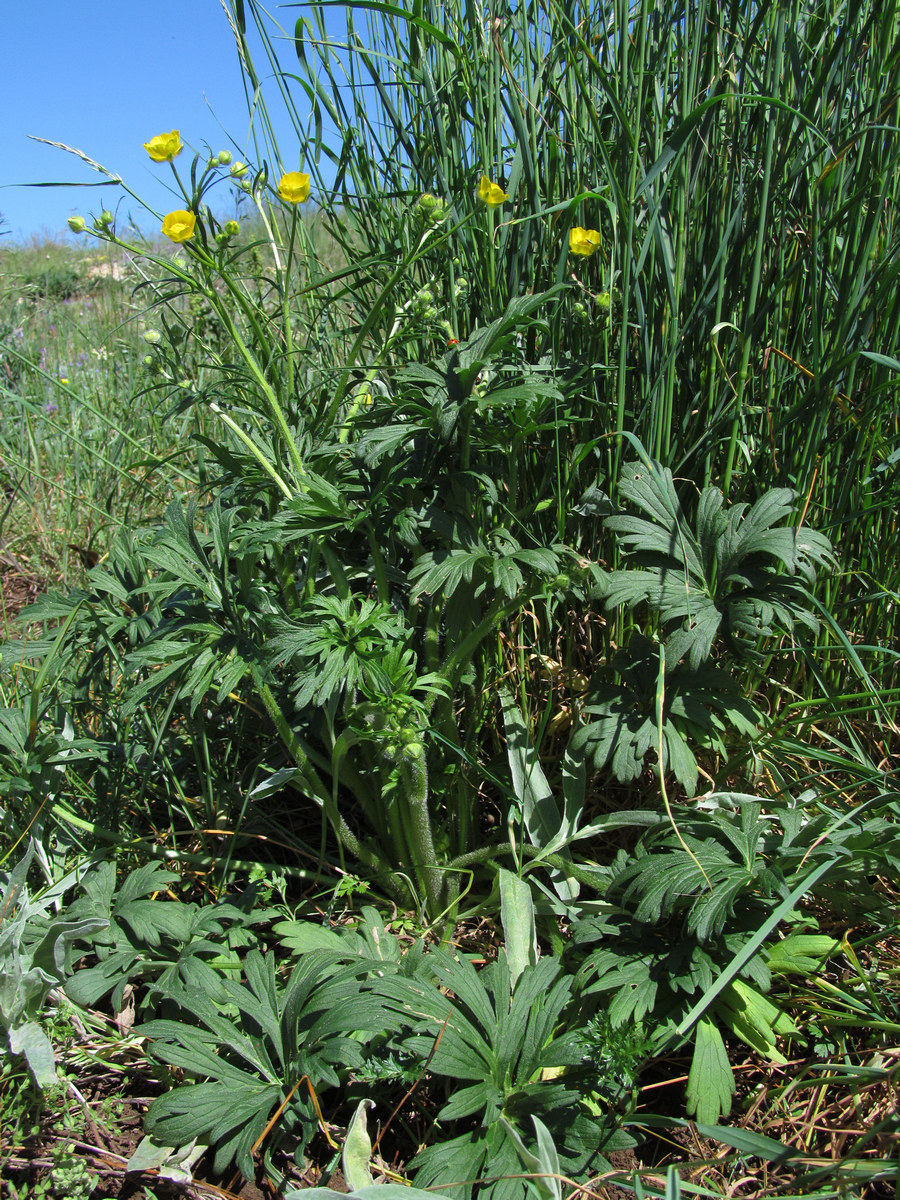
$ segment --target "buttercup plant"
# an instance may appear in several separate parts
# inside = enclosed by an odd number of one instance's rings
[[[491,180],[483,174],[479,183],[477,194],[479,199],[489,207],[496,207],[506,202],[509,198],[509,194],[504,191],[501,186]]]
[[[297,171],[288,173],[282,175],[277,188],[278,194],[283,200],[292,205],[305,202],[309,198],[310,188],[310,177],[307,173]]]
[[[589,258],[599,249],[601,242],[601,236],[598,230],[575,227],[569,232],[569,249],[572,254]]]
[[[182,152],[183,146],[178,129],[169,133],[158,135],[150,139],[144,146],[152,160],[159,163],[171,161]]]
[[[189,240],[194,237],[197,221],[196,213],[184,210],[177,210],[168,214],[164,219],[162,225],[162,233],[175,243],[181,243]]]

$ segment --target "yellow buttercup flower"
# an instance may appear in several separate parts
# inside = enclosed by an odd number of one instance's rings
[[[187,241],[194,236],[197,218],[193,212],[182,210],[177,210],[170,213],[164,218],[162,226],[162,233],[174,242],[179,243]]]
[[[277,190],[280,197],[290,204],[298,204],[307,200],[310,192],[310,177],[307,173],[296,171],[283,174],[279,182]]]
[[[490,207],[495,207],[500,205],[509,199],[509,195],[497,184],[489,180],[487,176],[483,175],[480,180],[478,188],[478,198]]]
[[[179,131],[175,129],[169,133],[155,136],[147,143],[143,143],[144,147],[153,161],[158,162],[172,161],[183,149]]]
[[[579,256],[590,257],[597,251],[601,242],[601,235],[597,230],[575,227],[570,230],[569,237],[569,248],[571,253]]]

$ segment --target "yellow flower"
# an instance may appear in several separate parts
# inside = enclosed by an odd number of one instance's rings
[[[499,185],[489,180],[488,177],[483,175],[480,180],[478,191],[478,198],[490,207],[499,206],[509,199],[509,195],[503,191]]]
[[[162,226],[162,233],[176,243],[185,242],[194,236],[197,216],[192,212],[183,210],[177,210],[170,213],[164,218]]]
[[[310,192],[310,175],[303,172],[290,172],[282,175],[277,190],[280,197],[285,201],[291,204],[298,204],[307,200]]]
[[[172,161],[181,151],[183,147],[178,130],[174,130],[167,134],[162,134],[152,138],[148,143],[143,143],[144,147],[153,161],[158,162]]]
[[[600,245],[601,241],[600,233],[596,230],[579,227],[575,227],[570,230],[569,237],[569,248],[571,253],[579,256],[590,257],[596,252]]]

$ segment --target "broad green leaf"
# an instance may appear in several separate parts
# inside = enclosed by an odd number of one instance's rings
[[[687,1111],[701,1121],[708,1123],[716,1122],[721,1115],[728,1115],[736,1088],[730,1064],[721,1034],[713,1021],[703,1016],[697,1023],[695,1046],[687,1086]]]
[[[499,872],[499,879],[501,902],[501,918],[504,931],[506,951],[513,988],[526,966],[537,962],[538,950],[533,901],[529,884],[502,867]]]
[[[503,690],[501,694],[502,713],[507,739],[507,755],[515,794],[522,808],[523,817],[531,845],[540,849],[554,840],[563,831],[566,823],[540,765],[537,752],[531,741],[528,729],[517,704],[509,691]],[[579,888],[577,881],[566,877],[561,871],[555,870],[551,872],[554,889],[563,901],[570,902],[578,898]],[[564,847],[560,851],[561,857],[568,857],[568,851]]]
[[[344,1176],[351,1190],[354,1191],[372,1184],[373,1179],[369,1164],[372,1151],[371,1141],[367,1128],[367,1109],[376,1107],[373,1100],[364,1099],[359,1102],[348,1126],[342,1153],[342,1165]]]
[[[10,1051],[15,1055],[24,1055],[31,1073],[38,1087],[43,1088],[53,1087],[57,1080],[54,1052],[49,1039],[38,1023],[33,1021],[8,1030],[8,1040]]]

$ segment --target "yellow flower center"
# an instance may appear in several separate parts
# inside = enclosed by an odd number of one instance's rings
[[[164,218],[162,226],[162,233],[172,241],[178,243],[185,242],[194,236],[197,218],[193,212],[182,210],[177,210],[170,213]]]

